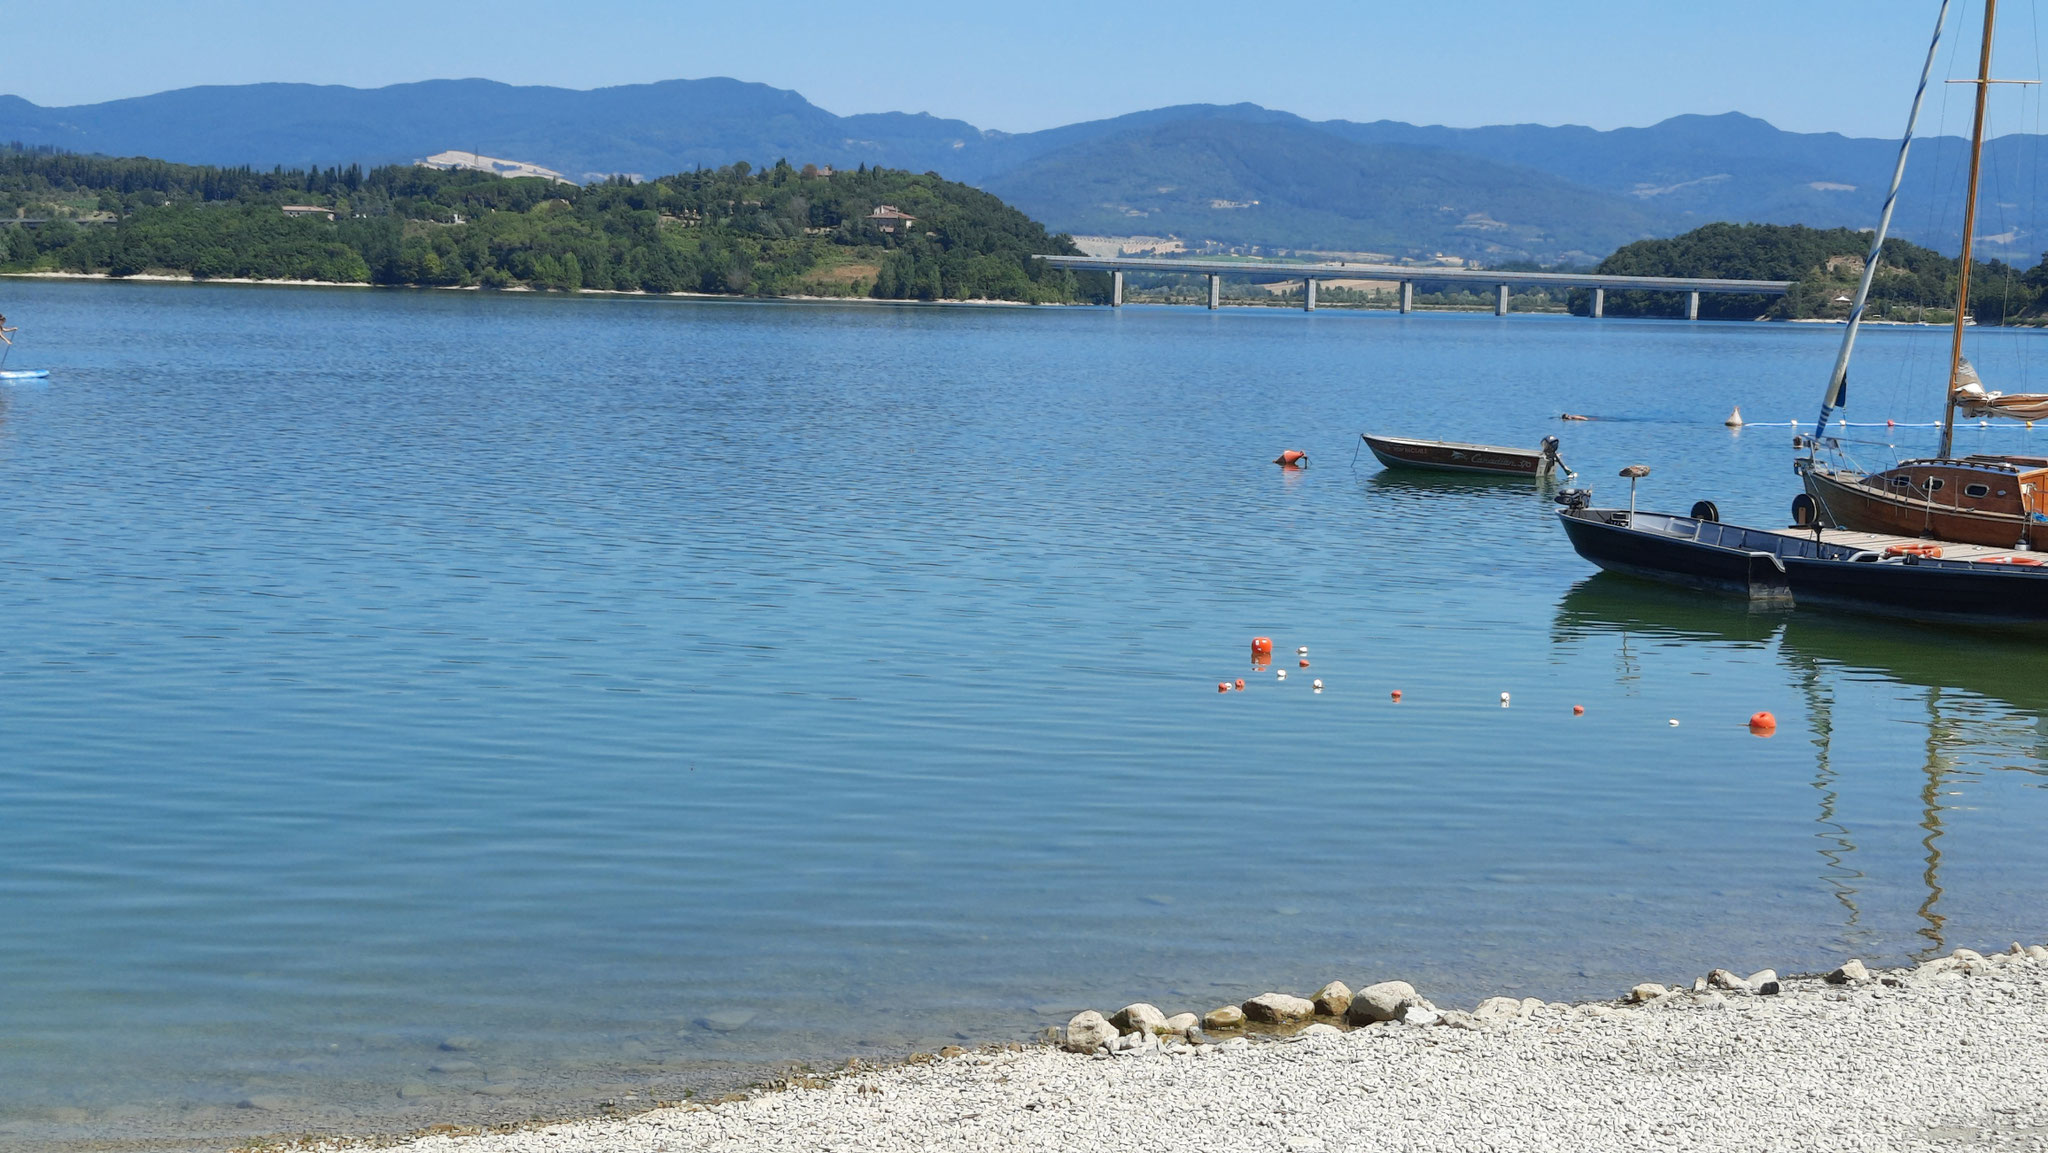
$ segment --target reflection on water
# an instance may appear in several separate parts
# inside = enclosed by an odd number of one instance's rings
[[[1987,769],[2040,777],[2048,754],[2043,715],[2048,699],[2048,657],[2022,639],[2000,641],[1974,635],[1958,640],[1919,627],[1850,615],[1754,608],[1738,599],[1702,596],[1603,572],[1578,583],[1560,601],[1552,632],[1560,645],[1591,636],[1612,637],[1618,658],[1617,682],[1626,685],[1643,675],[1637,654],[1646,642],[1704,643],[1739,650],[1766,650],[1787,667],[1804,703],[1814,756],[1813,788],[1818,797],[1820,879],[1841,906],[1844,942],[1870,942],[1879,935],[1860,931],[1859,885],[1867,875],[1857,863],[1856,833],[1841,815],[1844,788],[1860,787],[1853,766],[1846,776],[1836,760],[1840,687],[1881,682],[1898,685],[1919,707],[1919,882],[1925,893],[1916,906],[1921,960],[1948,951],[1941,874],[1946,815],[1970,806],[1969,786],[1982,783]]]

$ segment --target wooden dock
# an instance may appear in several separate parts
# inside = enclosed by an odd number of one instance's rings
[[[1940,548],[1942,559],[1967,561],[2018,554],[2025,556],[2034,555],[2009,547],[2001,548],[1977,544],[1840,529],[1822,529],[1819,535],[1824,542],[1882,553],[1888,548],[1907,545],[1920,546],[1932,545]],[[1787,529],[1788,533],[1800,532],[1795,529]]]

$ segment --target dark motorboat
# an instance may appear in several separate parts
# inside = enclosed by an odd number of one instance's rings
[[[1603,569],[1692,588],[1728,592],[1773,606],[1833,605],[1899,616],[1979,623],[2048,622],[2048,565],[2032,554],[1869,534],[1762,530],[1720,523],[1712,502],[1700,501],[1688,516],[1591,507],[1588,491],[1576,489],[1559,494],[1560,518],[1576,551]]]
[[[1365,443],[1385,467],[1532,479],[1552,476],[1557,474],[1574,475],[1558,456],[1559,441],[1555,436],[1545,437],[1537,450],[1362,434]]]

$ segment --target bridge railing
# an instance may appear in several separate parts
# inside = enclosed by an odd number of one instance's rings
[[[1593,292],[1592,316],[1603,316],[1606,291],[1686,292],[1688,320],[1698,319],[1700,295],[1706,293],[1782,296],[1790,291],[1793,281],[1617,275],[1593,273],[1516,272],[1463,268],[1336,262],[1252,262],[1147,258],[1044,255],[1034,257],[1061,269],[1112,272],[1112,306],[1121,306],[1126,272],[1143,272],[1206,276],[1209,282],[1208,308],[1220,307],[1220,283],[1223,276],[1302,279],[1304,309],[1315,310],[1317,281],[1337,279],[1397,282],[1400,312],[1412,312],[1415,282],[1486,285],[1495,288],[1496,315],[1507,314],[1510,289],[1516,287],[1583,288]]]

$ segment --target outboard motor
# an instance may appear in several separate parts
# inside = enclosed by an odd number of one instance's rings
[[[1581,488],[1571,488],[1559,491],[1554,497],[1555,502],[1570,511],[1582,510],[1590,504],[1592,496],[1592,490]]]
[[[1542,438],[1540,446],[1544,461],[1554,466],[1556,471],[1562,472],[1567,476],[1576,476],[1576,473],[1563,462],[1560,455],[1560,441],[1554,434]]]

